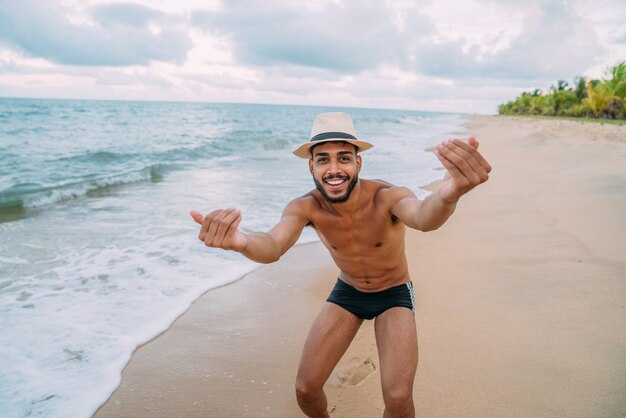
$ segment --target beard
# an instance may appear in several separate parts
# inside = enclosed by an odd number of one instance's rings
[[[336,204],[346,202],[349,198],[352,192],[358,181],[358,173],[356,173],[354,178],[349,183],[345,193],[341,196],[337,197],[332,197],[327,194],[322,184],[314,177],[313,178],[315,184],[318,191],[324,196],[326,200],[332,204]],[[328,180],[334,178],[346,179],[348,177],[340,176],[330,176],[323,179],[324,180]]]

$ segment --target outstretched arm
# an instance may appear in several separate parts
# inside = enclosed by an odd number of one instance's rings
[[[283,212],[281,219],[268,233],[255,233],[245,234],[238,230],[238,226],[242,218],[241,212],[237,209],[232,208],[215,210],[205,217],[196,211],[191,211],[190,214],[197,223],[202,225],[199,234],[199,239],[204,242],[205,246],[237,251],[253,261],[264,263],[270,263],[279,259],[297,240],[302,230],[308,221],[303,212],[301,205],[296,201],[291,201]]]
[[[488,179],[488,175],[492,168],[478,151],[479,142],[472,136],[466,143],[459,140],[446,140],[437,146],[435,152],[437,156],[447,170],[439,190],[422,201],[418,199],[409,189],[398,188],[391,211],[396,216],[409,227],[423,231],[428,231],[436,229],[444,223],[455,210],[456,204],[460,197]]]

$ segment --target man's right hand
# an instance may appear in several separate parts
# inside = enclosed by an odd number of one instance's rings
[[[242,215],[239,209],[230,208],[228,209],[217,209],[210,213],[205,217],[198,212],[191,210],[190,214],[196,223],[202,225],[200,231],[198,238],[205,243],[206,246],[241,252],[245,250],[248,244],[248,240],[246,236],[238,230],[238,226],[242,219]]]

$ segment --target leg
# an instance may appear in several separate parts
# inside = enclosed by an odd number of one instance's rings
[[[385,409],[383,417],[415,417],[415,412],[412,393],[418,358],[417,337],[414,314],[409,309],[402,307],[395,307],[384,312],[376,318],[375,327],[376,338],[379,355],[381,379]]]
[[[327,406],[327,400],[323,390],[323,385],[355,336],[363,320],[344,309],[332,303],[327,302],[313,324],[304,347],[300,363],[296,384],[296,391],[298,403],[303,412],[310,417],[328,417]]]

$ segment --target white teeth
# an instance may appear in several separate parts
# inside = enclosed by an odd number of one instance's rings
[[[331,185],[338,185],[342,183],[343,183],[344,180],[328,180],[327,183]]]

